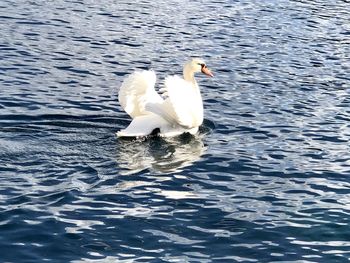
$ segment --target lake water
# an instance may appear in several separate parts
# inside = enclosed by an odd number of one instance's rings
[[[257,1],[239,0],[188,1],[182,0],[154,0],[119,1],[67,0],[47,1],[1,0],[0,8],[0,262],[299,262],[348,262],[350,258],[350,95],[350,1],[298,1],[276,0]],[[117,138],[115,132],[127,126],[130,120],[117,103],[118,88],[125,77],[136,69],[155,69],[160,85],[167,74],[181,74],[183,63],[191,56],[203,57],[215,75],[212,79],[197,75],[202,92],[205,110],[205,121],[197,136],[186,135],[171,139],[123,140]]]

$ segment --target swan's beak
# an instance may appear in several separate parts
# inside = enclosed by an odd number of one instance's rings
[[[203,68],[202,66],[201,72],[206,75],[210,77],[213,77],[214,76],[210,70],[205,66]]]

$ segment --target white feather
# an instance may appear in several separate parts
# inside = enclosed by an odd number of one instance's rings
[[[203,121],[203,110],[202,99],[197,84],[192,83],[181,78],[177,76],[171,76],[166,78],[165,82],[165,86],[167,90],[168,98],[165,104],[168,104],[167,110],[172,109],[175,121],[179,124],[184,127],[191,129],[197,127],[201,125]]]
[[[146,115],[138,116],[134,118],[127,128],[118,132],[117,131],[117,136],[120,137],[139,137],[146,136],[150,134],[157,128],[159,128],[167,126],[168,124],[164,119],[157,115],[153,114],[148,114]]]
[[[118,98],[121,106],[133,119],[127,128],[116,133],[120,137],[135,137],[146,136],[152,133],[155,129],[159,128],[161,136],[175,136],[187,132],[194,134],[198,131],[198,127],[203,123],[203,106],[199,88],[194,78],[194,73],[201,71],[202,60],[194,59],[187,63],[184,67],[184,79],[176,76],[167,77],[165,81],[165,87],[160,90],[161,96],[155,91],[156,74],[152,71],[137,71],[125,79],[119,91]]]
[[[161,103],[163,100],[154,88],[156,80],[156,76],[154,71],[137,71],[132,74],[127,78],[123,82],[118,95],[119,102],[123,109],[133,118],[143,115],[147,114],[145,109],[145,105],[149,102],[156,102]]]
[[[160,136],[165,137],[171,137],[183,134],[184,132],[188,132],[194,135],[198,131],[198,127],[190,130],[185,129],[180,126],[173,125],[164,119],[160,116],[152,113],[148,113],[150,114],[135,117],[126,129],[121,130],[117,132],[117,137],[143,137],[151,134],[157,127],[160,131]]]

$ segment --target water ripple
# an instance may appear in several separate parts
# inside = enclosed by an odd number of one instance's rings
[[[350,20],[347,1],[240,1],[155,1],[141,0],[136,2],[103,0],[97,3],[90,1],[10,1],[1,1],[0,82],[0,160],[0,232],[1,258],[3,262],[263,262],[346,262],[349,257],[349,173],[350,169],[349,88]],[[190,56],[202,56],[217,76],[209,80],[198,75],[205,107],[205,120],[198,135],[164,139],[154,137],[147,140],[118,140],[114,133],[128,124],[130,120],[117,104],[117,89],[125,76],[135,69],[155,69],[160,87],[167,74],[181,74],[182,63]]]

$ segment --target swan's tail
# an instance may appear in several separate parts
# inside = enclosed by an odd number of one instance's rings
[[[120,137],[142,137],[150,135],[155,129],[159,129],[161,130],[165,128],[168,124],[163,118],[155,114],[149,114],[140,116],[134,118],[127,128],[124,129],[117,132],[117,136]]]

